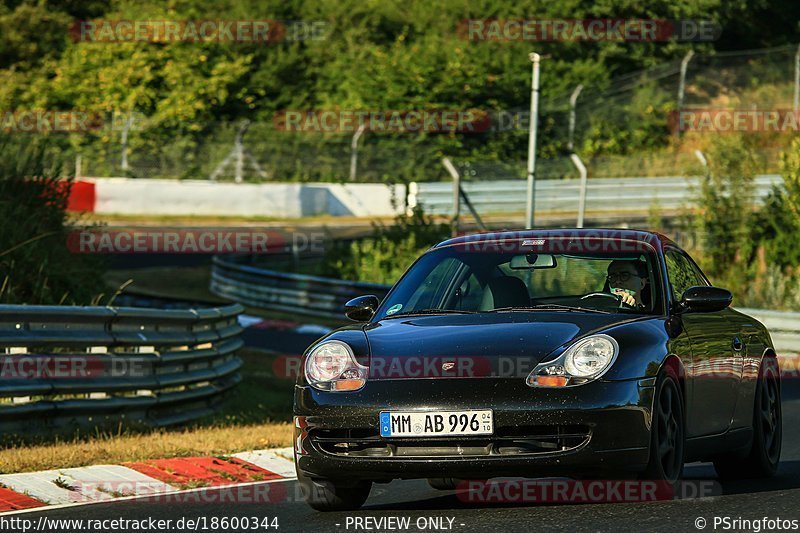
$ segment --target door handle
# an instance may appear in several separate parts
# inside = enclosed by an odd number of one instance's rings
[[[744,346],[744,344],[738,336],[734,338],[732,342],[732,346],[734,351],[739,352],[743,350]]]

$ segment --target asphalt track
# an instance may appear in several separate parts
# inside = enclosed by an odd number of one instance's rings
[[[274,502],[253,503],[253,497],[232,502],[220,493],[220,489],[204,489],[192,500],[179,503],[138,499],[29,513],[20,516],[34,519],[43,514],[49,518],[116,519],[205,519],[205,525],[197,528],[202,531],[231,531],[244,529],[213,528],[210,519],[228,517],[277,517],[279,531],[335,532],[347,531],[525,531],[557,529],[603,531],[698,531],[696,524],[705,520],[705,531],[742,530],[767,531],[763,518],[800,521],[800,380],[792,378],[783,380],[783,405],[784,432],[782,461],[778,475],[770,480],[744,481],[719,484],[712,467],[707,464],[687,465],[684,476],[712,492],[712,497],[636,503],[497,503],[467,502],[454,491],[442,492],[432,489],[422,480],[400,481],[374,486],[367,504],[359,511],[343,513],[316,513],[300,500],[296,481],[280,481],[280,485],[269,487]],[[376,521],[390,517],[409,520],[408,527],[388,522],[356,522],[359,518]],[[737,526],[736,519],[759,521],[726,529],[724,522],[713,523],[726,518],[730,526]],[[429,518],[442,518],[442,528],[430,527]],[[791,522],[784,522],[784,529],[792,528]],[[63,527],[57,531],[71,531]]]

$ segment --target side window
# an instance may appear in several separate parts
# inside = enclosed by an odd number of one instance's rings
[[[463,310],[472,311],[478,309],[483,295],[484,289],[481,285],[475,274],[470,274],[456,290],[452,304],[452,308],[458,310]]]
[[[689,260],[683,255],[674,251],[667,251],[665,255],[667,270],[672,294],[675,300],[679,300],[687,288],[694,286],[705,286],[706,282],[699,272]]]
[[[460,267],[464,266],[464,263],[454,258],[447,258],[439,263],[427,276],[417,288],[410,298],[405,307],[407,309],[419,309],[439,307],[447,291]]]

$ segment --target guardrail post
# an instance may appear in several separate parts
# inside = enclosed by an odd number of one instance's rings
[[[481,218],[466,193],[460,185],[460,174],[448,158],[443,158],[443,164],[453,178],[453,204],[454,208],[453,229],[453,236],[456,236],[458,232],[460,209],[460,205],[462,198],[479,227],[483,230],[487,229]]]
[[[451,222],[451,232],[452,236],[458,235],[459,229],[460,207],[461,194],[460,193],[460,174],[449,159],[444,157],[441,161],[452,178],[452,198],[453,216]]]

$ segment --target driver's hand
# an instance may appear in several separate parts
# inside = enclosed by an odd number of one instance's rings
[[[634,297],[626,292],[620,289],[614,289],[613,293],[621,298],[621,302],[632,307],[636,305],[636,301]]]

